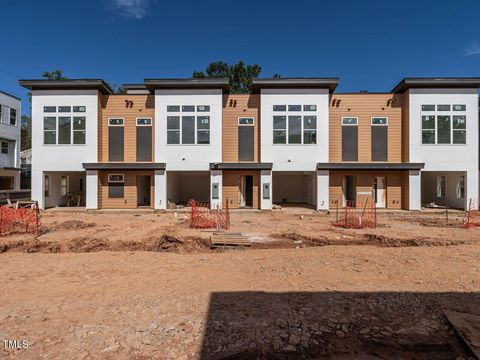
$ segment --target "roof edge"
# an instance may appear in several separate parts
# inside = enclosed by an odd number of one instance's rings
[[[402,93],[406,91],[411,88],[480,88],[480,77],[408,77],[402,79],[392,90],[392,92],[397,93]]]
[[[100,91],[104,94],[113,94],[114,92],[108,83],[107,83],[102,79],[62,79],[58,80],[38,79],[22,79],[18,81],[19,85],[27,89],[32,90],[58,90],[65,89],[63,90],[90,89],[95,89]]]

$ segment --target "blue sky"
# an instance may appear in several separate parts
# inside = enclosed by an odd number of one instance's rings
[[[480,76],[480,29],[479,24],[480,0],[404,0],[400,1],[378,0],[317,0],[275,1],[253,0],[234,1],[202,0],[0,0],[2,16],[2,55],[0,59],[0,89],[25,98],[23,113],[29,113],[26,91],[17,84],[18,79],[40,78],[42,71],[60,69],[70,78],[101,78],[113,84],[142,82],[145,77],[189,77],[195,69],[203,69],[211,61],[220,60],[233,63],[240,60],[261,65],[263,78],[278,73],[285,77],[301,76],[306,77],[337,76],[342,78],[338,91],[346,92],[363,90],[376,91],[389,91],[404,76]]]

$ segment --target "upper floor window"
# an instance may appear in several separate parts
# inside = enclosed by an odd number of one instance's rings
[[[210,105],[167,105],[167,112],[174,113],[180,113],[177,115],[167,116],[167,144],[182,144],[186,145],[203,144],[210,144]]]
[[[9,143],[7,142],[1,142],[1,153],[4,154],[8,154],[9,150]]]
[[[239,117],[238,120],[238,125],[245,126],[253,126],[254,124],[254,118],[252,117]]]
[[[137,126],[151,126],[152,124],[152,119],[150,118],[137,118],[136,120]]]
[[[275,114],[273,117],[273,144],[316,144],[317,130],[317,116],[311,113],[317,110],[317,105],[273,105],[273,110]]]
[[[371,117],[371,161],[388,161],[388,117]]]
[[[358,125],[358,118],[356,117],[343,117],[342,120],[342,125],[349,125],[354,126]]]
[[[14,125],[18,124],[17,123],[17,110],[9,107],[0,105],[0,121],[5,124]]]
[[[447,104],[439,104],[437,105],[422,105],[422,112],[430,112],[430,114],[422,114],[421,121],[422,144],[466,144],[466,116],[460,113],[466,111],[466,105],[457,104],[453,105]]]
[[[55,144],[66,145],[75,144],[84,145],[86,142],[86,117],[80,117],[60,116],[58,117],[50,116],[46,116],[44,119],[44,144]]]
[[[9,120],[10,125],[16,125],[17,121],[17,110],[12,108],[10,108],[10,122]]]
[[[342,131],[342,161],[358,161],[358,117],[341,117]]]

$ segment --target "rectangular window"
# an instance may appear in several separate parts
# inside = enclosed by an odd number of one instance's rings
[[[437,176],[437,198],[445,198],[446,196],[446,177],[444,176]]]
[[[71,144],[71,134],[72,130],[71,121],[71,117],[58,117],[58,144]]]
[[[61,176],[61,196],[67,196],[67,195],[69,191],[69,176]]]
[[[354,126],[358,125],[358,118],[356,117],[342,117],[342,125],[347,126],[352,125],[350,126]]]
[[[293,112],[301,111],[302,108],[301,105],[288,105],[288,111],[295,111]]]
[[[44,195],[45,197],[49,197],[49,175],[45,175],[44,178]]]
[[[209,144],[210,142],[210,116],[198,116],[197,119],[197,144]]]
[[[342,125],[342,161],[358,161],[358,117],[344,117],[341,119]]]
[[[44,117],[44,144],[56,144],[56,117]]]
[[[453,119],[453,144],[466,144],[466,116],[463,115],[459,116],[455,116],[454,114]]]
[[[388,125],[388,118],[384,117],[372,117],[371,120],[371,125]]]
[[[180,112],[180,106],[176,105],[167,105],[167,112]]]
[[[453,105],[453,111],[466,111],[466,105]]]
[[[55,113],[56,111],[56,106],[44,106],[44,112],[49,113]]]
[[[450,111],[450,105],[437,105],[437,111]]]
[[[73,106],[73,112],[86,112],[86,106]]]
[[[317,111],[317,106],[315,105],[304,105],[303,107],[303,111]]]
[[[304,116],[303,119],[303,131],[304,139],[303,143],[306,144],[316,144],[316,136],[317,132],[316,131],[317,117],[315,116]]]
[[[435,111],[435,105],[422,105],[422,111]]]
[[[167,144],[180,144],[180,117],[178,116],[168,116],[167,119]]]
[[[182,112],[195,112],[195,106],[193,105],[183,105],[182,108]]]
[[[108,151],[109,161],[124,161],[124,118],[109,118],[108,139]]]
[[[435,135],[436,131],[435,126],[435,116],[433,115],[423,115],[422,118],[422,144],[435,144]]]
[[[152,124],[152,119],[150,118],[137,118],[136,121],[137,126],[151,126]]]
[[[301,144],[301,116],[288,116],[288,143],[291,144]]]
[[[108,118],[109,126],[124,126],[124,119],[122,118]]]
[[[59,106],[58,108],[58,112],[69,113],[71,112],[71,106]]]
[[[108,197],[111,198],[124,198],[124,174],[109,174],[108,177]]]
[[[243,125],[247,126],[250,125],[254,125],[254,118],[252,117],[240,117],[242,118],[238,118],[238,125]]]
[[[86,142],[86,118],[84,117],[73,117],[73,144],[85,144]]]
[[[194,144],[195,142],[195,117],[193,116],[182,116],[182,144]]]
[[[273,111],[275,112],[282,111],[282,112],[286,111],[287,108],[286,105],[273,105]]]
[[[16,109],[14,109],[10,108],[10,119],[9,124],[12,125],[16,125],[17,123],[17,113]]]
[[[4,154],[8,154],[9,147],[9,143],[7,142],[1,142],[1,153]]]
[[[440,144],[450,144],[451,142],[451,120],[450,116],[439,116],[441,115],[437,116],[437,143]]]
[[[208,105],[198,105],[197,108],[197,112],[209,112],[210,110],[210,106]]]
[[[273,143],[276,144],[286,144],[286,116],[274,116],[273,119]]]
[[[463,199],[465,196],[465,176],[463,175],[461,175],[457,177],[456,193],[456,197],[460,199]]]
[[[136,161],[152,161],[152,118],[136,118],[137,125],[136,132]]]

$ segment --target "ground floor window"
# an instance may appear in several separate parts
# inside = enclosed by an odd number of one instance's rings
[[[45,175],[44,178],[44,196],[47,197],[49,196],[49,191],[50,185],[49,187],[50,180],[48,175]]]
[[[437,176],[437,197],[440,198],[445,198],[446,196],[446,177],[444,176]]]
[[[463,175],[461,175],[457,177],[456,196],[458,198],[463,199],[465,196],[465,176]]]
[[[13,190],[14,188],[14,177],[12,176],[0,176],[0,190]]]
[[[65,196],[68,194],[69,190],[69,177],[67,176],[61,176],[61,196]]]
[[[108,177],[108,197],[111,198],[124,198],[124,174],[109,174]]]

